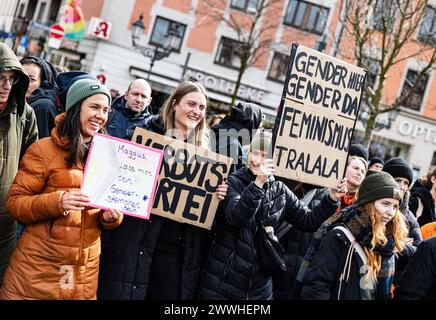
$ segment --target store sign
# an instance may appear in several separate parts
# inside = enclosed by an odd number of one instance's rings
[[[112,23],[110,22],[97,17],[92,17],[89,26],[87,34],[101,39],[108,40],[110,36],[111,33]]]
[[[429,126],[428,126],[418,123],[415,124],[410,121],[406,120],[399,122],[398,129],[398,131],[400,135],[413,138],[415,139],[421,137],[422,137],[425,142],[431,142],[436,145],[436,129],[434,129]]]
[[[214,75],[192,69],[188,69],[185,75],[188,79],[192,78],[199,82],[209,90],[231,96],[233,93],[236,83]],[[242,84],[241,84],[238,90],[237,94],[238,98],[245,100],[250,101],[257,103],[261,103],[264,97],[267,92],[262,90],[258,89]]]
[[[65,49],[73,51],[77,51],[78,43],[79,42],[68,38],[62,38],[61,46],[59,46],[63,49]]]

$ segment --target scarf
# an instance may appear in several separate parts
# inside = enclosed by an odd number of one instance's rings
[[[305,255],[300,268],[298,272],[296,280],[301,289],[306,272],[311,265],[323,238],[333,227],[339,223],[344,224],[354,236],[357,242],[363,246],[369,249],[371,248],[371,240],[373,235],[372,230],[372,224],[369,214],[358,209],[357,205],[352,205],[336,213],[326,220],[315,233],[312,241]],[[390,298],[390,289],[393,279],[395,268],[395,258],[393,252],[395,248],[395,244],[392,235],[387,235],[388,242],[384,245],[378,245],[372,250],[381,257],[381,269],[377,279],[376,300],[384,300]]]

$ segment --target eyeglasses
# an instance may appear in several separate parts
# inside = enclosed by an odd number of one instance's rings
[[[0,86],[3,86],[7,83],[5,82],[9,82],[12,86],[18,83],[19,79],[20,79],[17,75],[13,75],[9,77],[7,77],[0,75]]]

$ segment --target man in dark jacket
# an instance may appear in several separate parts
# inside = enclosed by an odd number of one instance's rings
[[[134,130],[136,126],[144,127],[151,115],[149,106],[151,102],[151,88],[147,81],[143,79],[135,79],[129,86],[125,94],[114,101],[107,121],[106,126],[110,135],[116,137],[123,139],[130,140],[133,135]]]
[[[0,43],[0,287],[3,280],[3,274],[9,263],[10,258],[16,245],[16,222],[6,210],[6,198],[10,187],[18,170],[20,160],[29,146],[38,139],[36,119],[33,109],[25,103],[25,96],[29,83],[29,78],[24,72],[22,66],[13,52],[7,45]]]
[[[420,244],[415,255],[410,260],[400,280],[400,283],[394,291],[394,298],[401,300],[436,300],[436,237],[431,237]]]
[[[212,129],[215,135],[215,143],[211,143],[215,146],[215,152],[216,152],[229,157],[233,159],[231,168],[229,172],[232,173],[241,167],[246,161],[246,153],[243,149],[243,146],[250,144],[254,132],[260,127],[263,118],[261,107],[255,104],[240,102],[230,110],[230,114],[220,121],[221,122]]]

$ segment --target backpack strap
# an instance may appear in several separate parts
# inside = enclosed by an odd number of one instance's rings
[[[351,269],[351,263],[354,252],[357,252],[365,266],[367,262],[367,257],[361,245],[357,242],[355,238],[349,230],[345,227],[340,225],[333,228],[333,230],[339,230],[347,237],[350,242],[350,246],[348,250],[344,267],[343,271],[341,273],[339,280],[339,287],[337,295],[337,300],[341,299],[342,282],[348,282],[349,277]]]
[[[350,242],[352,246],[354,246],[355,251],[356,251],[364,264],[368,263],[367,262],[367,257],[361,245],[358,243],[353,235],[346,227],[340,225],[335,227],[334,226],[334,230],[339,230],[347,237]]]

